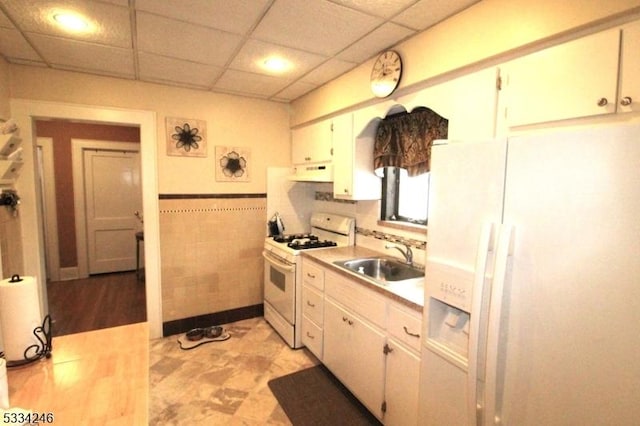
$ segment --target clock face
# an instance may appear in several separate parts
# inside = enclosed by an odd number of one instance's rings
[[[402,62],[398,53],[394,51],[390,50],[380,54],[373,66],[370,79],[372,93],[377,97],[385,97],[390,95],[398,86],[402,73]]]

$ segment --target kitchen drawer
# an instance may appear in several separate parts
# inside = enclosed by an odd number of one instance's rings
[[[303,316],[302,323],[302,343],[320,360],[322,360],[323,350],[323,330],[306,316]]]
[[[325,274],[325,294],[344,306],[381,328],[385,328],[386,308],[386,300],[357,282],[343,277],[327,270]]]
[[[387,324],[389,334],[397,340],[407,345],[408,347],[420,352],[420,335],[422,328],[422,322],[419,313],[410,312],[395,305],[391,304],[389,307],[388,323]]]
[[[302,274],[303,284],[311,285],[315,287],[320,290],[324,290],[324,270],[321,266],[310,261],[304,258],[302,265]]]
[[[305,315],[317,324],[322,325],[323,321],[324,303],[323,294],[319,292],[309,285],[304,285],[302,292],[303,297],[302,304],[303,315]]]

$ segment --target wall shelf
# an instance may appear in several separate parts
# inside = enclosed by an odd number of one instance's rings
[[[21,142],[21,140],[16,133],[10,133],[6,134],[0,134],[0,156],[4,156],[4,157],[8,156],[18,148]]]
[[[16,132],[11,133],[0,134],[0,186],[4,187],[13,185],[18,177],[23,164],[20,153],[21,149],[20,147],[21,141]]]

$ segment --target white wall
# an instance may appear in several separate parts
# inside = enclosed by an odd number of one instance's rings
[[[290,139],[289,134],[289,108],[287,104],[242,97],[90,75],[32,67],[11,65],[12,80],[11,97],[15,98],[153,111],[157,116],[158,186],[160,193],[266,193],[266,166],[289,166]],[[165,142],[165,120],[166,116],[206,120],[207,124],[208,142],[208,156],[203,158],[167,156]],[[252,160],[251,169],[252,181],[244,183],[220,183],[215,181],[215,166],[214,149],[215,145],[250,147]]]
[[[0,58],[0,118],[7,119],[10,115],[10,108],[9,104],[10,90],[10,81],[9,64],[2,58]]]

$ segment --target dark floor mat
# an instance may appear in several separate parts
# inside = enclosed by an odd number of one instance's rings
[[[321,425],[331,425],[368,426],[381,424],[322,364],[289,375],[274,379],[268,382],[269,387],[294,426]]]

